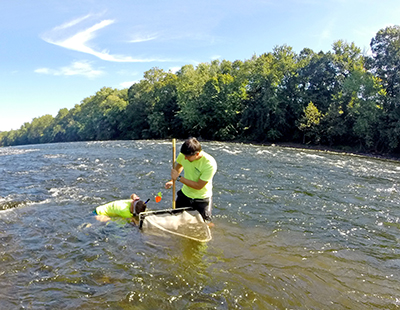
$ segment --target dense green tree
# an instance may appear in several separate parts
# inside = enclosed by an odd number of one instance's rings
[[[215,68],[218,62],[213,62],[213,68],[210,64],[202,63],[195,68],[191,65],[184,65],[177,73],[178,80],[177,85],[178,112],[178,116],[182,122],[182,136],[192,135],[196,136],[199,135],[199,127],[195,123],[198,116],[198,103],[199,97],[202,93],[204,86],[210,78],[218,73],[218,68]]]
[[[125,114],[124,112],[128,104],[127,90],[114,90],[111,94],[104,99],[100,104],[100,106],[102,113],[102,117],[100,121],[101,130],[99,132],[96,139],[99,140],[104,140],[117,139],[121,134],[121,123],[125,121]]]
[[[379,104],[382,100],[384,92],[383,93],[377,79],[362,68],[358,70],[353,70],[351,74],[345,79],[343,86],[343,93],[345,98],[350,98],[347,102],[347,117],[352,125],[347,135],[352,141],[359,144],[359,149],[364,151],[369,150],[377,151],[383,142],[379,131],[380,123],[383,117],[383,112],[382,105]]]
[[[291,47],[285,45],[275,48],[273,52],[273,70],[278,82],[276,88],[276,105],[273,112],[271,120],[271,129],[278,133],[278,137],[283,137],[280,139],[287,141],[292,141],[296,139],[296,131],[297,133],[296,121],[301,117],[301,113],[304,107],[304,103],[300,100],[297,77],[301,62],[299,56],[295,53]]]
[[[54,125],[51,129],[51,133],[50,134],[52,143],[53,142],[57,142],[68,141],[68,139],[66,135],[66,131],[68,124],[68,120],[69,110],[66,108],[62,108],[64,109],[60,109],[57,115],[54,120]]]
[[[76,104],[69,112],[67,116],[65,121],[66,123],[65,133],[66,139],[65,141],[82,141],[85,139],[79,135],[80,130],[82,126],[80,122],[79,122],[81,114],[82,107],[78,104]]]
[[[325,53],[321,52],[317,54],[313,54],[305,66],[300,68],[298,72],[301,83],[299,86],[303,98],[303,102],[313,102],[322,113],[326,113],[328,110],[333,100],[333,96],[337,93],[340,86],[336,78],[337,74],[334,58],[331,52]]]
[[[386,92],[389,99],[388,104],[394,106],[399,105],[400,89],[400,26],[391,26],[384,29],[380,30],[372,40],[370,44],[372,56],[368,63],[369,67],[376,76],[381,79],[382,85]]]
[[[253,57],[251,61],[251,72],[248,78],[248,97],[243,114],[242,122],[245,127],[246,134],[253,139],[260,141],[273,141],[287,138],[293,134],[294,125],[296,118],[301,112],[292,104],[297,102],[294,91],[296,87],[293,83],[293,78],[297,73],[297,56],[290,47],[284,45],[279,47],[275,47],[272,53],[264,54],[257,58]]]
[[[52,115],[48,114],[45,115],[37,118],[33,119],[27,131],[27,140],[28,138],[30,144],[46,143],[50,142],[50,139],[44,134],[46,129],[52,125],[54,119]]]
[[[351,133],[354,125],[355,119],[349,115],[349,108],[354,100],[352,92],[345,91],[344,84],[349,83],[349,79],[354,80],[353,72],[360,72],[363,70],[364,60],[361,50],[352,43],[350,44],[339,40],[333,44],[333,49],[334,53],[329,55],[332,61],[331,65],[335,73],[335,85],[330,93],[331,99],[321,126],[324,131],[321,135],[322,138],[321,143],[332,145],[354,145],[354,137]],[[360,91],[356,91],[357,94],[361,95]]]
[[[164,138],[174,137],[185,138],[190,135],[210,139],[272,142],[281,141],[306,142],[378,152],[400,152],[400,26],[393,26],[380,30],[371,41],[371,57],[364,56],[354,44],[339,40],[333,43],[332,51],[316,53],[307,47],[297,55],[289,45],[277,46],[270,52],[242,61],[215,60],[209,63],[202,63],[196,66],[186,64],[176,74],[157,68],[153,68],[145,72],[143,78],[128,89],[120,90],[104,87],[91,97],[85,98],[71,109],[61,109],[54,119],[50,114],[36,118],[19,129],[0,133],[0,146],[36,143],[90,140]]]
[[[84,99],[80,107],[74,111],[73,124],[78,127],[78,134],[81,140],[105,140],[118,138],[121,132],[119,126],[121,120],[124,116],[124,112],[127,105],[127,90],[122,91],[115,89],[104,87],[93,96]]]
[[[339,82],[343,82],[345,78],[355,70],[359,70],[364,68],[364,57],[361,52],[361,49],[357,47],[354,43],[349,43],[339,40],[334,43],[332,48],[334,52],[333,57],[334,64],[336,68],[336,77]]]
[[[320,137],[320,131],[319,127],[321,120],[323,116],[315,105],[311,101],[304,110],[304,115],[300,118],[298,126],[300,130],[304,132],[303,139],[303,143],[306,143],[306,137],[310,138],[313,143],[319,143]]]
[[[30,124],[32,123],[25,122],[20,128],[19,130],[14,131],[13,140],[15,141],[10,145],[20,145],[29,144],[33,143],[29,140],[28,136],[28,132],[29,132],[32,125]]]
[[[384,143],[389,151],[395,149],[400,150],[400,26],[391,26],[379,31],[371,41],[370,45],[371,47],[372,57],[368,59],[367,66],[375,76],[380,79],[381,84],[386,93],[382,106],[385,113],[385,117],[382,121],[381,134],[386,141]]]
[[[242,108],[242,102],[246,95],[246,93],[244,85],[236,85],[233,77],[229,74],[219,74],[213,77],[205,84],[201,95],[197,98],[195,108],[192,114],[195,117],[185,120],[186,127],[194,129],[192,134],[197,134],[206,139],[225,140],[229,140],[238,136],[238,125]]]
[[[144,79],[139,82],[132,85],[128,91],[128,96],[129,104],[126,109],[127,121],[121,129],[125,132],[126,137],[132,139],[145,139],[152,138],[152,135],[159,134],[160,132],[159,128],[157,128],[157,116],[153,114],[155,106],[160,100],[160,95],[163,91],[159,89],[163,88],[164,81],[169,74],[163,70],[158,68],[154,68],[144,73]],[[168,92],[166,87],[164,90]],[[152,129],[149,127],[153,125]]]
[[[266,141],[269,139],[273,140],[280,137],[273,131],[271,131],[271,114],[273,111],[275,104],[275,93],[277,82],[272,70],[273,56],[271,52],[258,57],[254,56],[251,60],[248,61],[248,65],[251,67],[248,79],[247,92],[247,99],[244,103],[244,107],[242,115],[241,123],[244,128],[244,136],[252,140],[259,141]]]
[[[182,122],[177,115],[179,108],[177,101],[177,76],[169,72],[160,80],[155,83],[152,93],[153,93],[153,100],[152,109],[148,116],[149,130],[151,137],[158,138],[165,138],[174,136],[174,133],[179,133],[182,129]]]

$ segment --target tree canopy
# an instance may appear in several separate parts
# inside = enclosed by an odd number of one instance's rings
[[[17,130],[0,133],[0,145],[4,146],[25,144],[95,140],[181,138],[192,136],[210,140],[260,142],[290,142],[319,144],[368,152],[400,153],[400,26],[391,26],[379,31],[371,41],[371,56],[365,55],[354,44],[340,40],[333,43],[331,51],[317,53],[306,47],[297,54],[289,45],[277,46],[270,52],[241,61],[215,60],[209,63],[202,63],[196,66],[186,65],[175,73],[157,68],[153,68],[145,72],[143,78],[128,89],[121,90],[104,87],[94,95],[84,99],[71,109],[61,109],[56,116],[46,115],[34,119]]]

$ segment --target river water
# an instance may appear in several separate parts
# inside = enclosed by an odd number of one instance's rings
[[[53,144],[0,148],[0,309],[395,309],[400,307],[400,217],[399,194],[400,167],[398,162],[332,153],[267,146],[204,142],[203,149],[215,157],[219,168],[214,180],[213,240],[205,244],[174,236],[151,236],[123,221],[99,222],[90,214],[96,206],[114,200],[128,198],[133,191],[145,199],[150,198],[149,209],[172,208],[172,191],[163,188],[172,164],[172,149],[170,141],[114,141]],[[154,198],[160,190],[163,194],[162,202],[155,203]]]

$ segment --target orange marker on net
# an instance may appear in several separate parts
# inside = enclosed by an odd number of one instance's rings
[[[159,203],[162,199],[162,194],[160,191],[155,198],[156,203]]]

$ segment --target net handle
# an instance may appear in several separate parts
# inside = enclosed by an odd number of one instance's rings
[[[174,137],[172,140],[172,166],[173,170],[175,168],[176,150],[176,140]],[[172,208],[175,209],[176,205],[176,201],[175,197],[176,193],[176,182],[177,181],[173,180],[173,187],[172,204]]]

